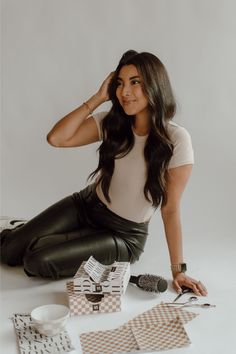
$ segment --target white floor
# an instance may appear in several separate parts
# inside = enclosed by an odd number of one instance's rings
[[[200,246],[193,234],[188,239],[185,246],[185,252],[191,261],[189,275],[202,280],[207,286],[209,294],[206,298],[201,298],[198,302],[208,302],[217,306],[213,309],[190,309],[200,315],[184,326],[192,343],[189,347],[166,351],[166,353],[217,354],[232,354],[236,352],[236,303],[235,258],[236,243],[235,238],[230,232],[223,235],[204,234],[204,247]],[[1,265],[1,296],[1,340],[0,353],[5,354],[15,354],[19,352],[11,319],[12,313],[29,313],[34,307],[44,304],[54,303],[67,304],[67,298],[65,290],[65,280],[51,282],[45,280],[28,278],[20,267],[12,268]],[[144,311],[163,301],[172,301],[176,295],[169,284],[168,291],[162,294],[156,295],[144,292],[129,284],[127,291],[123,297],[122,311],[117,313],[80,316],[70,318],[67,328],[76,350],[72,353],[81,353],[79,333],[97,330],[115,328]],[[163,238],[156,236],[156,225],[152,225],[150,235],[145,252],[138,263],[132,265],[132,274],[138,274],[149,273],[162,275],[170,281],[168,254],[165,247],[165,242]],[[187,299],[189,295],[185,294],[182,299]]]

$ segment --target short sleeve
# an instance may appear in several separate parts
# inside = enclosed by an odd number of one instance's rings
[[[191,137],[187,130],[183,127],[180,126],[176,124],[170,124],[169,127],[170,136],[172,143],[174,146],[173,154],[170,160],[168,167],[168,169],[178,167],[187,164],[194,164],[194,154],[192,144]]]
[[[102,122],[105,117],[106,116],[108,112],[106,112],[102,111],[104,112],[99,112],[92,115],[93,119],[94,119],[97,126],[98,131],[99,135],[99,140],[101,141],[103,139],[102,134]]]

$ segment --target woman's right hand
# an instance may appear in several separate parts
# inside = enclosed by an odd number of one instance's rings
[[[108,92],[108,88],[112,78],[114,74],[114,72],[111,72],[106,78],[103,82],[97,93],[97,94],[104,102],[110,100],[110,98]]]

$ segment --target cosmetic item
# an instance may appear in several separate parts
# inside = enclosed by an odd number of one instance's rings
[[[105,313],[121,311],[121,299],[126,290],[130,277],[130,262],[115,262],[109,265],[100,264],[93,256],[91,256],[86,262],[82,262],[74,277],[72,282],[67,282],[67,291],[70,309],[72,315],[78,315],[100,313]]]
[[[181,293],[177,295],[173,301],[174,302],[175,302],[183,295],[187,293],[192,293],[193,291],[191,288],[184,286],[181,287],[182,292]]]
[[[73,282],[67,282],[67,292],[69,304],[71,315],[83,315],[87,314],[106,313],[116,312],[121,311],[121,295],[117,294],[117,295],[109,293],[99,294],[76,293],[74,290],[74,286]]]
[[[141,289],[148,292],[154,292],[158,293],[160,292],[164,292],[167,290],[168,284],[166,280],[163,277],[149,274],[143,274],[145,275],[133,276],[133,274],[130,278],[129,282],[135,284]]]
[[[74,292],[78,294],[82,293],[85,294],[105,294],[105,293],[117,295],[121,295],[125,293],[130,277],[130,262],[115,262],[110,265],[104,265],[100,263],[92,256],[86,262],[84,261],[79,268],[74,277]]]

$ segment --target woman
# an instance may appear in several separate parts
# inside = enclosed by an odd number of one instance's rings
[[[148,224],[155,210],[160,207],[169,251],[173,278],[173,286],[178,293],[183,285],[189,287],[198,295],[206,295],[207,291],[203,284],[185,275],[186,265],[183,261],[181,225],[180,220],[180,200],[191,173],[193,162],[193,154],[190,136],[185,129],[171,122],[175,114],[176,106],[168,76],[165,67],[157,57],[147,52],[140,53],[130,50],[123,55],[116,70],[109,75],[95,94],[79,107],[57,122],[47,136],[48,143],[56,147],[77,147],[102,140],[99,150],[99,161],[97,169],[89,176],[96,180],[81,191],[65,198],[53,205],[31,220],[12,229],[6,229],[1,233],[2,245],[2,261],[10,265],[23,264],[27,275],[57,278],[74,275],[81,262],[93,255],[99,261],[107,265],[117,260],[135,262],[143,251],[148,233]],[[113,106],[109,112],[91,113],[107,100],[111,100]]]

